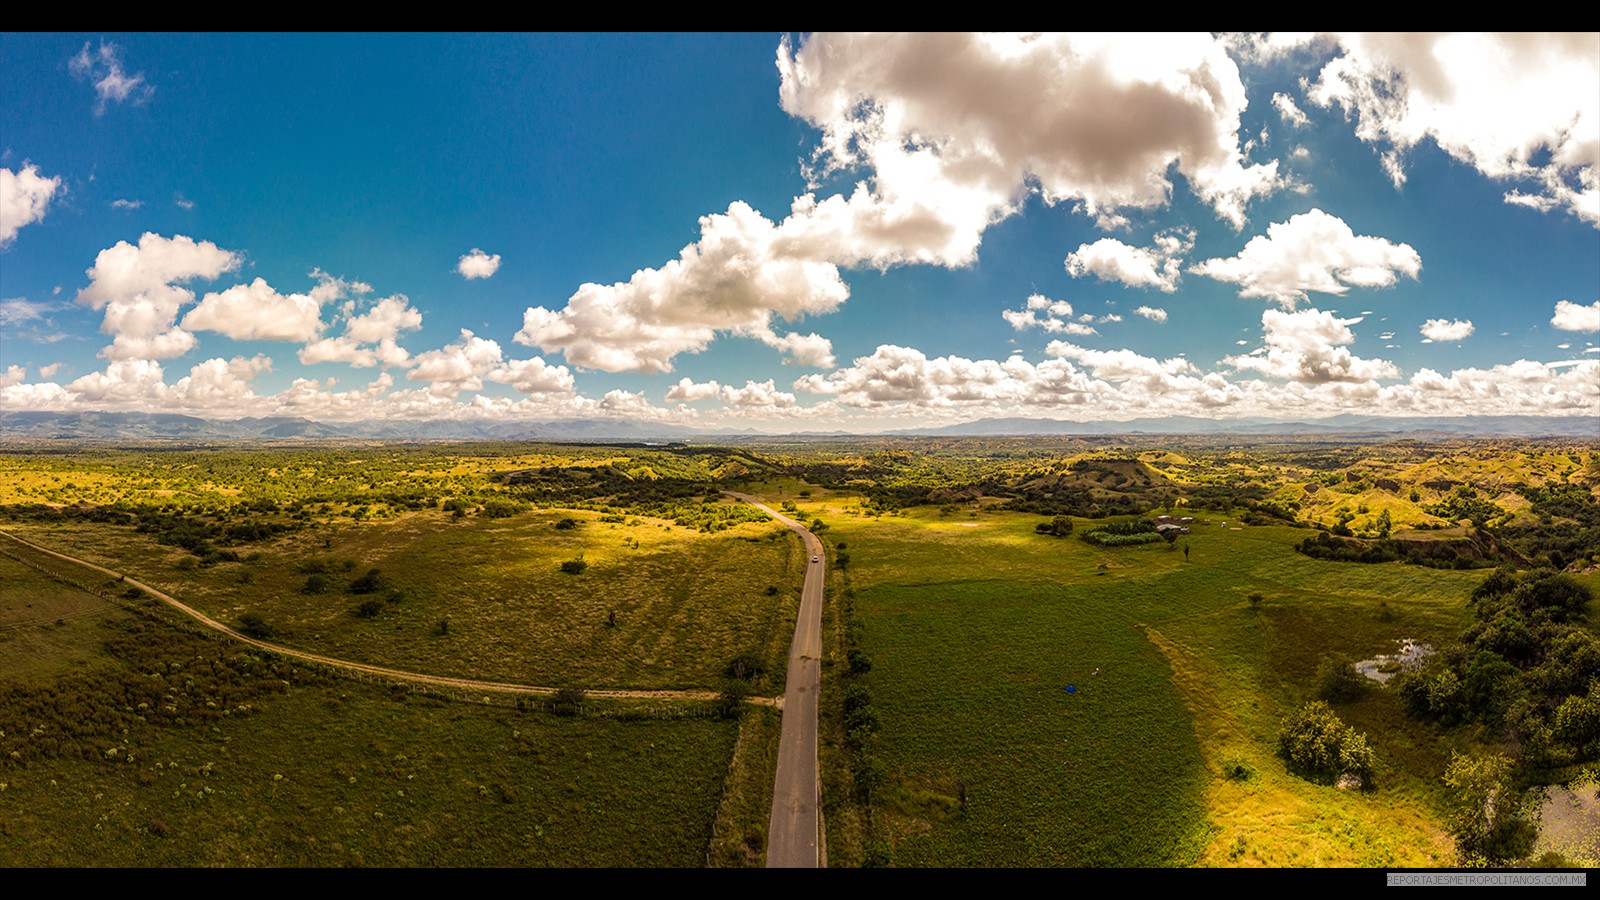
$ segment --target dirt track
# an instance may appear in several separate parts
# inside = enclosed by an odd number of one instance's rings
[[[208,628],[265,651],[319,664],[341,671],[385,678],[397,681],[493,693],[553,696],[558,688],[431,675],[344,660],[290,648],[248,636],[207,616],[166,593],[126,575],[84,560],[43,547],[5,531],[0,531],[0,535],[37,551],[108,575],[122,583],[138,588]],[[584,689],[584,697],[598,699],[713,700],[721,696],[719,692],[702,690],[660,690]],[[748,698],[746,702],[782,707],[781,701],[773,698]]]

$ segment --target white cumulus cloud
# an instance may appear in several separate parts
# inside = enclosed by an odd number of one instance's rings
[[[344,333],[335,337],[324,338],[308,344],[297,353],[301,363],[343,362],[357,368],[380,366],[385,368],[406,366],[411,360],[410,353],[396,343],[400,332],[421,329],[422,314],[410,306],[409,297],[397,294],[372,303],[361,313],[355,311],[365,301],[347,300],[341,305],[338,315],[344,322]],[[370,286],[360,282],[348,282],[314,271],[322,280],[311,292],[311,296],[322,295],[330,299],[344,297],[348,293],[369,293]]]
[[[1600,331],[1600,299],[1586,306],[1565,300],[1557,301],[1551,323],[1555,327],[1562,330],[1591,333]]]
[[[1600,228],[1600,49],[1594,32],[1570,33],[1400,33],[1336,35],[1342,53],[1326,64],[1307,93],[1312,102],[1322,106],[1337,105],[1356,118],[1356,135],[1379,148],[1385,167],[1397,187],[1405,181],[1405,155],[1420,142],[1431,139],[1440,149],[1491,178],[1528,184],[1533,194],[1514,188],[1505,195],[1508,201],[1544,210],[1561,208]]]
[[[190,331],[216,331],[236,340],[307,341],[319,334],[322,328],[320,303],[308,294],[280,294],[263,279],[258,277],[248,285],[240,284],[217,293],[209,293],[183,318],[182,327]]]
[[[103,114],[109,103],[132,102],[138,105],[153,95],[154,88],[146,83],[142,72],[128,75],[121,57],[121,47],[114,43],[101,43],[97,51],[91,51],[90,44],[86,42],[79,53],[68,59],[69,71],[77,78],[90,81],[94,87],[97,99],[95,110],[97,116]]]
[[[705,383],[694,383],[690,378],[684,377],[669,389],[665,398],[669,402],[687,402],[718,396],[722,386],[714,379]]]
[[[1279,113],[1284,122],[1294,126],[1302,126],[1308,124],[1309,120],[1303,111],[1299,109],[1292,98],[1284,93],[1278,92],[1273,94],[1271,102],[1273,106]]]
[[[60,177],[43,177],[35,165],[25,163],[20,171],[14,172],[8,168],[0,168],[0,248],[10,246],[21,228],[43,218],[52,199],[61,186]]]
[[[1422,268],[1419,254],[1409,245],[1371,236],[1357,236],[1344,221],[1317,208],[1268,227],[1267,234],[1251,238],[1237,256],[1230,258],[1211,258],[1191,267],[1189,272],[1240,285],[1240,297],[1264,297],[1288,308],[1305,299],[1309,290],[1341,296],[1352,287],[1371,288],[1392,286],[1402,275],[1415,279]]]
[[[470,253],[460,257],[457,267],[457,272],[467,279],[486,279],[495,274],[501,264],[501,256],[497,254],[490,255],[475,247]]]
[[[788,320],[834,310],[849,294],[836,266],[787,248],[777,226],[747,205],[736,201],[726,213],[701,217],[701,240],[685,247],[679,257],[656,269],[638,270],[627,283],[582,285],[560,311],[536,306],[525,311],[524,325],[513,340],[549,352],[562,351],[569,362],[584,368],[654,373],[670,371],[675,355],[702,351],[719,332],[762,338],[810,361],[831,355],[818,337],[776,338],[771,327],[775,316]]]
[[[1134,313],[1141,316],[1159,323],[1165,323],[1168,319],[1168,313],[1163,309],[1146,306],[1140,306],[1135,309]]]
[[[162,359],[183,355],[195,344],[193,334],[175,325],[178,311],[194,299],[194,293],[177,283],[197,279],[213,279],[240,266],[241,257],[208,241],[196,241],[182,234],[169,238],[146,232],[136,246],[123,241],[97,254],[95,265],[87,271],[91,283],[77,293],[77,302],[93,309],[106,311],[101,331],[113,335],[113,343],[100,353],[113,360]]]
[[[936,33],[813,34],[795,49],[786,40],[778,55],[783,109],[824,131],[817,161],[821,172],[864,166],[873,171],[875,188],[884,198],[919,198],[937,209],[949,189],[987,194],[991,220],[1005,217],[1034,182],[1047,202],[1072,201],[1093,216],[1166,205],[1172,185],[1166,174],[1174,166],[1219,216],[1240,227],[1248,200],[1277,188],[1276,164],[1246,165],[1237,137],[1246,92],[1223,42],[1205,34],[1079,34],[979,35]]]
[[[797,405],[795,394],[776,390],[774,381],[770,379],[760,384],[749,380],[741,389],[725,384],[721,389],[719,395],[723,402],[733,407],[756,407],[789,408]]]
[[[418,354],[406,378],[430,383],[429,391],[438,397],[454,397],[462,391],[481,391],[485,381],[509,384],[523,393],[571,393],[575,381],[566,366],[550,366],[542,359],[506,360],[498,342],[478,337],[469,329],[460,329],[460,340],[439,349]]]
[[[1119,282],[1132,287],[1155,288],[1166,293],[1175,292],[1181,273],[1182,257],[1193,245],[1193,233],[1179,229],[1158,234],[1154,248],[1133,247],[1113,238],[1104,238],[1081,246],[1066,258],[1065,265],[1067,272],[1074,277],[1092,275],[1105,282]]]
[[[1392,362],[1354,357],[1345,346],[1354,342],[1354,335],[1347,326],[1361,322],[1361,317],[1341,319],[1328,312],[1316,309],[1288,312],[1269,309],[1263,312],[1264,346],[1250,354],[1228,357],[1223,361],[1239,370],[1256,370],[1267,376],[1311,384],[1334,382],[1365,383],[1378,379],[1399,377],[1399,370]]]
[[[1420,328],[1420,332],[1427,340],[1440,342],[1459,341],[1472,334],[1475,329],[1473,323],[1467,320],[1428,319]]]
[[[1017,330],[1039,327],[1048,332],[1085,336],[1099,333],[1086,323],[1096,318],[1091,314],[1085,314],[1079,317],[1079,321],[1070,321],[1074,310],[1068,301],[1053,300],[1038,293],[1028,297],[1023,309],[1015,310],[1003,310],[1001,316]],[[1110,316],[1101,318],[1107,321],[1112,320]]]

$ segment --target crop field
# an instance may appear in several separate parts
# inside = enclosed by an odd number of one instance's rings
[[[872,670],[865,678],[882,723],[877,752],[892,781],[875,805],[876,826],[896,865],[1433,865],[1449,857],[1449,839],[1436,827],[1433,787],[1449,758],[1450,741],[1402,718],[1394,699],[1379,691],[1343,710],[1353,725],[1371,730],[1382,765],[1374,792],[1342,791],[1292,778],[1273,754],[1281,717],[1307,698],[1319,656],[1332,650],[1362,657],[1392,650],[1401,637],[1442,642],[1471,620],[1464,598],[1482,574],[1317,561],[1292,552],[1303,529],[1239,526],[1228,513],[1198,512],[1208,522],[1174,545],[1104,548],[1033,533],[1039,517],[972,509],[942,516],[931,510],[875,519],[849,515],[849,503],[821,501],[802,507],[829,523],[828,537],[848,545],[848,581]],[[1250,774],[1242,781],[1223,776],[1237,762]]]
[[[102,605],[102,611],[56,624],[17,625],[0,645],[6,673],[0,738],[10,762],[0,772],[0,860],[15,866],[367,865],[372,866],[696,866],[704,863],[728,773],[738,723],[701,714],[624,709],[567,716],[443,700],[381,685],[335,680],[287,663],[263,667],[262,657],[232,641],[203,639],[132,615],[58,582],[54,590],[27,577],[33,571],[0,556],[7,585],[0,613],[14,620],[17,609],[47,594],[58,607]],[[29,630],[46,635],[22,648],[35,665],[24,679],[9,664]],[[174,716],[141,701],[154,681],[157,707],[170,700]],[[86,632],[73,640],[55,639],[72,628]]]

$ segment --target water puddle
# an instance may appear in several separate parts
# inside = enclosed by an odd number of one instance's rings
[[[1435,652],[1432,645],[1408,638],[1397,641],[1398,651],[1393,654],[1378,655],[1373,658],[1359,661],[1354,664],[1355,669],[1363,675],[1382,684],[1398,673],[1415,671],[1427,657]]]
[[[1540,807],[1539,834],[1533,854],[1535,858],[1547,851],[1559,852],[1578,865],[1594,866],[1600,857],[1600,793],[1593,784],[1586,787],[1575,789],[1554,785],[1547,788],[1547,797]]]

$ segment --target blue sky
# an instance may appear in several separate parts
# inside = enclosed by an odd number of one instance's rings
[[[1005,416],[1116,420],[1151,415],[1318,417],[1338,413],[1600,415],[1600,35],[959,36],[933,35],[0,35],[0,400],[7,409],[165,410],[213,417],[631,419],[716,428],[867,430]]]

